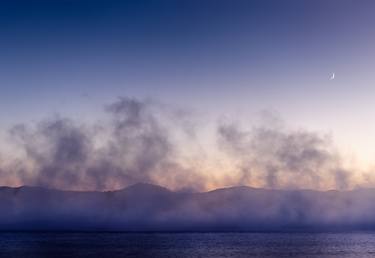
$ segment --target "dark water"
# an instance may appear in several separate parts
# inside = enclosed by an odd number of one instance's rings
[[[0,257],[7,257],[113,257],[236,257],[375,257],[375,233],[240,233],[147,233],[143,234],[133,233],[0,233]]]

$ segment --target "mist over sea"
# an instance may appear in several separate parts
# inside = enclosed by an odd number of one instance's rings
[[[55,233],[51,232],[37,233],[17,232],[19,233],[0,233],[0,257],[23,257],[113,257],[205,257],[375,257],[375,234],[370,232],[338,233],[67,233]]]
[[[139,258],[278,258],[375,257],[375,0],[121,0],[0,0],[0,258]]]

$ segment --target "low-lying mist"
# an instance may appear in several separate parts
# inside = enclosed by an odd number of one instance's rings
[[[326,192],[307,190],[279,190],[242,187],[225,188],[209,192],[194,193],[184,192],[174,192],[159,186],[147,184],[137,184],[121,190],[105,192],[85,192],[63,191],[41,188],[30,187],[12,188],[0,188],[0,230],[61,231],[208,231],[305,231],[330,231],[375,230],[375,190],[331,191]]]

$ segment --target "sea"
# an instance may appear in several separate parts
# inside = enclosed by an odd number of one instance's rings
[[[102,233],[92,232],[88,233],[54,232],[22,232],[8,233],[0,233],[0,257],[16,257],[22,258],[45,257],[154,257],[176,257],[180,258],[189,257],[289,257],[375,257],[375,233],[370,232],[332,233]]]

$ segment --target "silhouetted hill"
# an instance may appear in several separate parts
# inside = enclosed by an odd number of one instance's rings
[[[36,187],[27,186],[14,188],[10,187],[0,187],[0,230],[80,230],[95,231],[99,230],[112,231],[312,231],[371,230],[375,229],[375,189],[364,189],[349,191],[330,191],[296,190],[292,191],[284,190],[259,189],[244,186],[225,188],[207,192],[197,193],[190,193],[174,192],[162,187],[150,184],[136,184],[118,191],[98,192],[92,192],[65,191]]]

